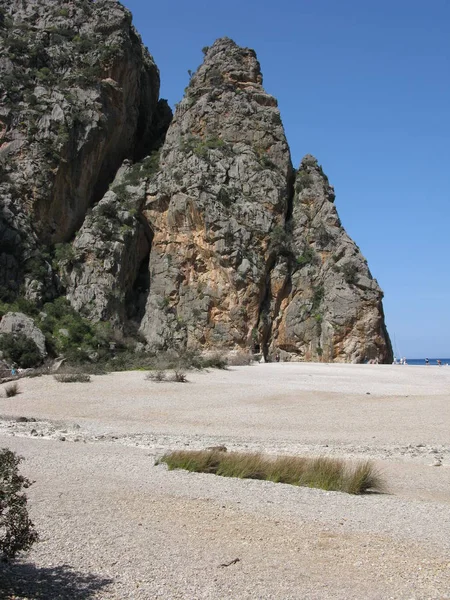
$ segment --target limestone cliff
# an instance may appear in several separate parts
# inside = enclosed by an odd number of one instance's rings
[[[160,170],[147,187],[147,199],[144,212],[154,232],[150,261],[149,295],[141,329],[152,348],[191,347],[204,350],[222,348],[232,350],[259,349],[266,358],[280,351],[285,359],[359,361],[370,360],[391,361],[391,348],[384,324],[380,288],[371,276],[364,258],[342,228],[334,206],[334,192],[314,157],[305,157],[294,181],[289,150],[275,99],[264,91],[259,63],[252,50],[241,48],[225,37],[207,50],[204,62],[193,76],[171,124],[161,153]]]
[[[381,292],[358,249],[342,229],[334,204],[334,192],[314,157],[306,156],[296,173],[293,167],[276,99],[265,91],[256,53],[224,37],[205,50],[204,62],[192,77],[174,116],[165,102],[159,100],[159,71],[131,24],[131,14],[114,0],[0,0],[0,298],[20,294],[39,303],[63,293],[78,312],[94,322],[108,321],[117,329],[142,333],[150,351],[191,348],[203,351],[260,351],[267,359],[279,351],[286,360],[391,361],[392,352],[384,323]]]
[[[0,193],[1,197],[0,232],[3,236],[0,263],[0,287],[17,289],[25,281],[27,296],[37,299],[54,290],[51,266],[43,247],[69,240],[82,224],[88,208],[104,194],[123,160],[140,158],[150,149],[159,89],[159,71],[132,26],[130,13],[115,1],[0,0]]]
[[[271,275],[269,297],[273,296],[272,289],[282,289],[278,303],[272,299],[270,306],[271,330],[270,347],[310,360],[341,361],[361,362],[367,360],[392,361],[392,351],[384,323],[381,289],[371,275],[367,263],[356,244],[349,238],[341,224],[334,203],[334,190],[314,157],[308,155],[303,160],[296,176],[292,215],[289,225],[289,249],[291,253],[290,268],[286,268],[286,259],[278,259],[277,264]]]
[[[165,348],[175,345],[202,348],[250,348],[260,318],[260,306],[265,290],[272,231],[284,228],[289,201],[292,172],[290,155],[276,102],[263,88],[259,64],[253,51],[241,48],[226,38],[217,41],[207,52],[203,64],[192,77],[185,96],[176,111],[161,152],[160,171],[147,188],[147,199],[144,212],[154,232],[150,261],[150,291],[141,330],[152,347]]]

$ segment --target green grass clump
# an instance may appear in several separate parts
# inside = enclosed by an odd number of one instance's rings
[[[314,458],[281,456],[277,457],[270,457],[255,453],[222,452],[214,450],[190,451],[181,450],[166,454],[157,463],[166,463],[169,470],[182,469],[194,472],[210,473],[222,476],[249,479],[266,480],[275,482],[354,494],[361,494],[370,491],[382,492],[384,483],[379,473],[373,464],[369,461],[353,464],[342,460],[324,457]]]

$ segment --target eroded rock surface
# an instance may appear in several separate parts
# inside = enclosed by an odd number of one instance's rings
[[[24,314],[16,312],[17,313],[8,313],[3,316],[0,321],[0,334],[21,334],[30,339],[35,343],[43,359],[47,354],[45,342],[45,337],[41,330],[37,327],[32,319]]]
[[[377,282],[372,277],[367,264],[358,247],[348,236],[342,226],[334,204],[334,190],[314,157],[307,155],[302,162],[296,176],[289,244],[292,256],[287,265],[286,258],[279,258],[271,276],[271,288],[283,290],[279,306],[272,300],[271,306],[272,326],[271,348],[281,350],[308,360],[342,361],[360,362],[368,360],[391,362],[392,352],[384,321],[382,302],[383,294]]]
[[[28,298],[38,298],[49,285],[50,264],[42,250],[44,245],[68,241],[83,222],[87,209],[104,194],[123,160],[140,158],[148,151],[159,92],[159,71],[131,24],[131,13],[113,0],[62,2],[58,0],[0,0],[0,193],[3,205],[0,226],[8,230],[8,240],[20,236],[20,242],[12,252],[9,243],[1,248],[1,282],[11,282],[16,286],[25,278]]]
[[[250,347],[259,323],[261,301],[265,290],[272,231],[284,227],[288,210],[292,173],[290,154],[276,101],[263,89],[261,70],[254,51],[240,47],[226,37],[217,41],[207,52],[203,64],[192,77],[185,96],[176,111],[162,150],[159,173],[148,186],[145,214],[155,232],[150,259],[150,292],[141,330],[153,348],[166,348],[174,345],[206,349]]]
[[[147,199],[144,212],[154,232],[150,263],[150,291],[141,330],[152,348],[184,347],[201,349],[260,350],[266,358],[279,352],[285,360],[391,361],[391,347],[385,328],[381,301],[382,293],[359,250],[343,229],[334,206],[334,192],[316,159],[306,156],[294,180],[289,150],[275,99],[264,91],[259,64],[253,51],[239,47],[224,37],[207,50],[204,62],[192,77],[184,98],[178,107],[162,150],[159,174],[147,185]]]
[[[205,60],[193,76],[173,117],[167,102],[158,100],[160,72],[131,24],[131,14],[115,0],[0,0],[0,299],[20,294],[38,303],[65,294],[74,308],[92,321],[110,321],[115,328],[143,334],[152,352],[166,349],[262,353],[266,359],[279,352],[284,360],[391,361],[392,354],[384,323],[381,291],[359,250],[342,228],[334,206],[334,192],[316,160],[308,155],[295,173],[275,97],[265,92],[256,53],[224,37],[205,50]]]

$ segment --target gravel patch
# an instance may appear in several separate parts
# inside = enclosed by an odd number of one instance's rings
[[[42,540],[17,564],[0,566],[0,598],[129,599],[319,599],[450,598],[450,441],[448,437],[450,369],[429,367],[281,364],[188,374],[188,384],[148,382],[140,371],[96,377],[89,384],[62,384],[49,377],[20,381],[21,394],[12,399],[0,398],[0,443],[25,456],[22,472],[36,482],[28,491],[30,510]],[[168,472],[165,465],[154,466],[155,458],[174,448],[201,448],[223,444],[229,449],[374,459],[384,473],[389,493],[358,497],[267,482],[231,479],[179,471]]]

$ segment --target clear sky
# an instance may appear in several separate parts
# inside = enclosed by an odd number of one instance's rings
[[[152,2],[145,0],[122,0],[134,15],[134,23],[161,70],[161,95],[172,106],[181,99],[189,79],[188,70],[195,70],[203,60],[201,49],[225,34],[240,45],[255,48],[261,65],[266,90],[277,97],[295,168],[305,153],[315,154],[336,190],[336,205],[344,227],[361,249],[385,294],[384,304],[387,326],[397,355],[411,357],[450,357],[450,286],[449,273],[450,251],[450,0],[379,0],[372,2],[356,0],[179,0]]]

